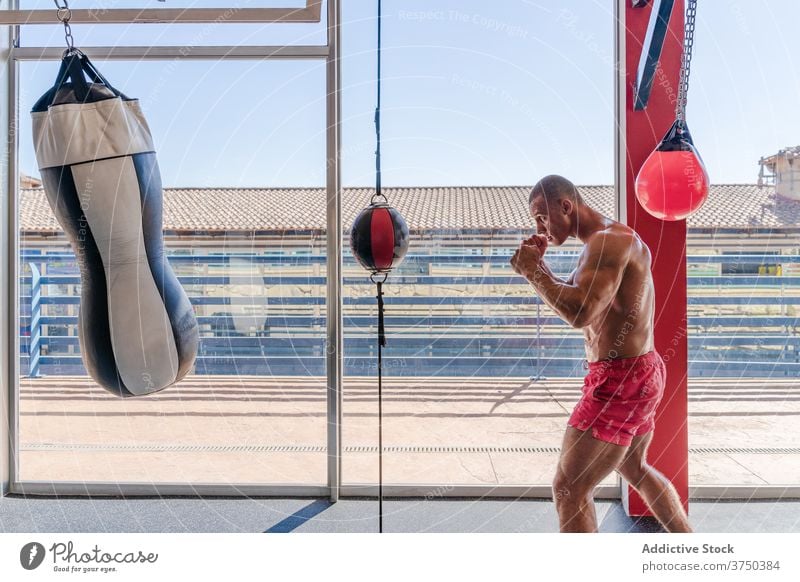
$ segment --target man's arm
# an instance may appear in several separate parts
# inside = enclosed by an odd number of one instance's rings
[[[614,298],[619,288],[628,261],[632,240],[628,237],[615,234],[599,233],[588,243],[582,259],[577,268],[566,282],[555,276],[539,255],[521,250],[518,271],[528,279],[544,302],[572,327],[583,328],[596,319],[608,306]]]
[[[540,268],[546,272],[547,276],[558,282],[569,285],[574,285],[575,277],[577,272],[577,268],[570,273],[565,280],[559,277],[552,271],[547,263],[543,259],[540,263]]]

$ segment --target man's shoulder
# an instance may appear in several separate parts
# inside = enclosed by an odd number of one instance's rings
[[[617,250],[621,250],[638,245],[641,241],[636,232],[626,225],[612,220],[606,227],[595,232],[586,242],[587,246],[598,250],[601,248],[611,248]]]
[[[606,268],[625,268],[632,263],[650,265],[650,253],[648,248],[633,229],[618,222],[614,222],[603,229],[599,230],[586,241],[585,253],[588,260],[596,265]]]

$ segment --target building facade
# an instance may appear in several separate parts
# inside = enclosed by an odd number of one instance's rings
[[[549,377],[583,375],[583,335],[565,325],[509,267],[508,260],[521,239],[529,235],[533,225],[526,208],[529,186],[517,187],[459,187],[391,188],[385,192],[406,218],[413,234],[407,259],[385,286],[389,343],[384,368],[388,375],[414,376]],[[196,367],[197,374],[282,375],[325,375],[325,193],[323,189],[176,189],[164,190],[164,232],[171,263],[192,300],[201,326],[201,345]],[[689,376],[779,377],[796,375],[800,368],[799,306],[800,302],[800,203],[777,195],[773,188],[754,185],[715,185],[702,209],[688,221],[688,302]],[[21,189],[21,370],[23,374],[83,374],[77,331],[80,279],[74,258],[40,188]],[[375,374],[376,300],[369,279],[346,250],[344,275],[346,374],[359,376]],[[612,186],[581,186],[582,197],[606,216],[614,216],[614,194]],[[567,274],[574,266],[580,248],[573,242],[547,252],[556,273]],[[371,189],[355,188],[343,192],[345,226],[370,199]]]

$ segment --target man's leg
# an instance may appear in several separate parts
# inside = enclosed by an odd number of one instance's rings
[[[688,518],[678,494],[671,482],[662,474],[654,468],[647,464],[646,458],[647,450],[653,435],[652,431],[648,433],[634,438],[632,444],[617,471],[625,480],[637,490],[648,505],[655,516],[668,532],[692,532]]]
[[[597,532],[597,522],[594,508],[593,495],[594,488],[607,476],[619,466],[626,454],[628,447],[616,445],[595,439],[589,429],[583,433],[569,425],[565,434],[555,479],[553,485],[553,494],[559,518],[561,532]]]

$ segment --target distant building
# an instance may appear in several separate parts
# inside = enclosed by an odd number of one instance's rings
[[[800,200],[800,145],[783,149],[773,155],[765,157],[760,160],[759,186],[766,186],[773,187],[776,193],[781,197],[792,200]]]
[[[385,363],[387,373],[395,375],[486,376],[570,376],[582,374],[583,338],[540,303],[524,280],[512,273],[508,260],[517,244],[535,228],[526,206],[530,186],[386,187],[387,198],[405,215],[412,233],[410,252],[402,266],[390,277],[386,290],[392,349]],[[171,263],[194,304],[202,332],[196,373],[221,374],[325,375],[326,250],[326,191],[322,188],[166,188],[163,203],[164,235]],[[800,201],[778,196],[773,188],[751,184],[712,185],[708,201],[687,223],[689,373],[693,376],[797,376],[800,372]],[[22,369],[54,374],[82,374],[77,333],[80,280],[78,267],[41,188],[21,190],[19,219],[22,257],[20,290]],[[343,272],[346,374],[363,375],[374,372],[375,292],[364,271],[355,262],[345,241]],[[613,185],[578,186],[587,203],[613,218],[616,194]],[[374,191],[368,188],[345,188],[341,197],[345,230]],[[574,267],[578,245],[573,241],[547,254],[556,273],[566,274]]]
[[[27,189],[42,188],[42,182],[37,178],[32,177],[25,174],[20,175],[20,189]]]

